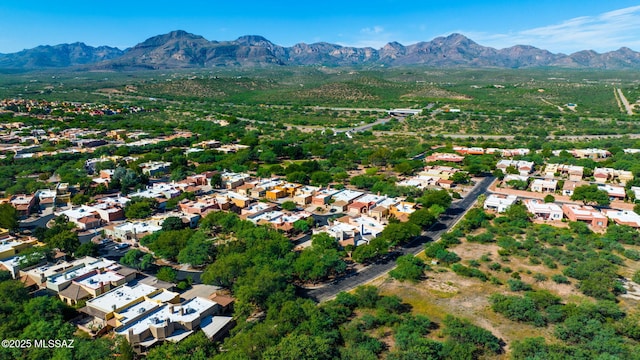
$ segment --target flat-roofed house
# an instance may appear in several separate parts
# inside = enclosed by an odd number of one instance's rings
[[[246,196],[237,193],[232,191],[227,191],[226,193],[226,197],[236,206],[241,209],[246,207],[250,205],[249,204],[253,202],[254,200]]]
[[[626,191],[624,187],[611,185],[609,184],[605,184],[601,185],[598,185],[598,189],[607,192],[608,195],[611,200],[624,200],[626,197]]]
[[[525,176],[533,172],[534,167],[534,163],[530,161],[518,160],[508,160],[504,159],[497,162],[496,168],[502,171],[505,175],[507,172],[507,168],[511,167],[516,168],[520,175]]]
[[[559,206],[554,203],[545,203],[537,199],[527,199],[523,201],[523,203],[529,212],[537,218],[547,220],[560,221],[563,217],[563,211]]]
[[[546,178],[553,178],[557,173],[561,176],[566,177],[571,181],[581,181],[583,176],[584,171],[584,167],[580,166],[560,164],[547,164],[544,171]]]
[[[312,198],[312,204],[314,205],[321,206],[329,204],[329,203],[333,196],[337,194],[343,190],[332,189],[328,188],[326,189],[322,189],[316,192],[315,194]]]
[[[311,203],[313,197],[320,188],[307,185],[297,189],[295,194],[292,200],[298,205],[304,206]]]
[[[11,196],[9,201],[11,205],[15,208],[19,216],[24,217],[29,215],[33,211],[37,201],[37,197],[33,195],[19,194]]]
[[[81,230],[86,230],[98,228],[104,223],[103,216],[107,219],[119,219],[123,213],[122,209],[109,206],[108,204],[99,204],[95,206],[83,205],[75,209],[66,210],[58,213],[58,215],[64,215]]]
[[[499,213],[505,212],[507,208],[514,204],[517,200],[517,196],[513,195],[508,195],[490,194],[486,199],[483,206],[485,210],[491,210],[495,211]]]
[[[178,293],[139,282],[129,285],[123,285],[112,289],[92,299],[86,301],[86,306],[79,311],[89,315],[102,322],[103,326],[113,329],[135,320],[136,314],[141,315],[146,311],[164,304],[178,304],[180,300],[180,296]],[[146,309],[137,314],[141,307]],[[135,308],[136,311],[129,311]]]
[[[266,198],[267,200],[276,201],[279,199],[287,197],[287,191],[283,189],[277,188],[273,188],[273,189],[266,191]]]
[[[348,214],[357,215],[369,212],[368,211],[368,204],[363,202],[355,201],[347,206],[347,210]]]
[[[171,304],[156,304],[152,302],[134,305],[131,309],[127,309],[126,315],[131,318],[114,330],[116,334],[124,336],[133,347],[135,352],[142,353],[154,345],[165,341],[178,342],[200,329],[202,325],[210,325],[220,312],[221,307],[215,302],[204,298],[196,297],[179,305]],[[233,320],[228,317],[224,317],[227,323]]]
[[[400,202],[394,205],[389,208],[390,216],[393,215],[397,219],[402,222],[408,221],[410,215],[417,210],[416,203],[404,201],[400,201]]]
[[[569,220],[574,222],[578,221],[587,223],[593,228],[598,230],[606,228],[608,226],[608,222],[607,217],[594,208],[590,206],[579,205],[573,204],[563,204],[562,208],[564,214]]]
[[[564,182],[562,190],[562,195],[565,196],[572,196],[576,187],[586,184],[581,182],[568,180]]]
[[[464,161],[464,156],[452,153],[434,153],[424,158],[427,163],[439,161],[448,162],[460,163]]]
[[[623,186],[634,179],[634,174],[630,171],[621,170],[610,168],[604,168],[596,167],[593,172],[593,176],[595,181],[599,183],[604,183],[609,182],[614,183],[618,183]]]
[[[239,186],[243,184],[250,179],[250,175],[245,173],[241,173],[223,172],[221,175],[222,185],[227,189],[234,189]]]
[[[636,228],[640,228],[640,215],[630,210],[603,209],[602,211],[604,215],[613,220],[616,224],[621,225],[625,225],[630,226]]]
[[[531,184],[531,191],[536,192],[547,192],[551,193],[556,191],[557,185],[557,181],[553,179],[534,179],[532,183]]]

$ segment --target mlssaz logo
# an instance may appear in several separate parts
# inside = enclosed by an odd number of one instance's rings
[[[65,340],[57,339],[50,339],[48,340],[41,339],[37,340],[34,340],[34,347],[39,348],[74,348],[74,339]]]

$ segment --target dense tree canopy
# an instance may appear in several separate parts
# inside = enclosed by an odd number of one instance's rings
[[[397,264],[395,269],[392,270],[389,274],[394,278],[398,280],[403,281],[408,280],[412,282],[416,282],[421,279],[423,275],[426,268],[427,268],[424,262],[420,259],[410,254],[409,254],[398,257],[396,261]]]
[[[16,230],[19,226],[17,210],[9,203],[0,204],[0,228],[4,228],[10,230]]]
[[[599,189],[597,185],[583,185],[575,188],[570,200],[575,200],[582,201],[586,204],[597,204],[603,206],[609,205],[610,201],[607,192]]]
[[[124,210],[125,212],[125,216],[130,219],[143,219],[147,218],[152,215],[155,211],[157,207],[157,202],[155,199],[151,199],[138,197],[133,197],[126,205]]]

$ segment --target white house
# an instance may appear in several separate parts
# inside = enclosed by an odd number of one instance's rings
[[[554,203],[545,203],[539,200],[535,199],[528,199],[523,201],[524,205],[526,206],[527,210],[537,218],[541,218],[545,220],[555,220],[557,221],[563,219],[563,213],[562,208]]]
[[[507,196],[495,194],[491,194],[486,198],[484,205],[484,210],[491,210],[496,211],[499,213],[505,212],[507,208],[514,204],[517,200],[517,196],[513,195],[509,195]]]

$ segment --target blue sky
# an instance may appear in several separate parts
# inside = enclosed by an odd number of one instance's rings
[[[624,46],[640,51],[640,1],[564,0],[408,1],[387,0],[263,1],[193,1],[139,0],[79,1],[5,0],[0,3],[0,53],[14,52],[44,44],[51,45],[81,41],[93,46],[108,45],[123,49],[134,45],[150,37],[179,29],[203,36],[209,40],[232,40],[243,35],[261,35],[277,44],[289,46],[299,42],[310,43],[324,41],[349,46],[369,46],[378,48],[393,40],[406,45],[457,32],[462,33],[482,45],[502,48],[519,44],[531,45],[555,52],[569,53],[590,48],[599,52],[614,50]]]

